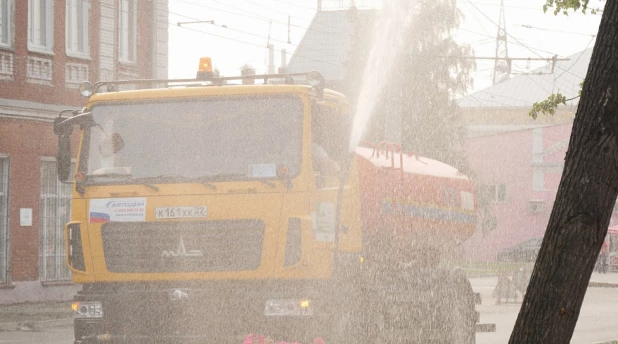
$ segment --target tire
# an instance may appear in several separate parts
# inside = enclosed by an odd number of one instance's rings
[[[475,344],[475,331],[476,317],[474,295],[471,285],[464,272],[460,269],[455,269],[451,274],[448,283],[448,287],[450,291],[448,300],[451,310],[448,314],[445,328],[450,328],[450,339],[449,343],[456,344]]]

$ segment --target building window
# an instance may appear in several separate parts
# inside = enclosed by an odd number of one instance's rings
[[[41,212],[41,232],[40,277],[41,281],[63,281],[70,280],[71,276],[70,272],[65,262],[66,254],[64,236],[64,227],[66,223],[70,221],[71,205],[71,195],[72,189],[70,184],[59,182],[56,169],[56,162],[52,160],[42,160],[41,165],[40,200]]]
[[[9,162],[7,157],[0,157],[0,283],[8,283],[8,203],[8,186],[9,180],[8,176],[9,172]]]
[[[119,60],[122,62],[135,63],[137,60],[136,56],[137,24],[137,1],[133,0],[119,0],[119,40],[118,38],[119,46]]]
[[[0,47],[10,47],[12,43],[11,30],[12,5],[12,0],[0,0]]]
[[[502,203],[506,202],[506,184],[494,184],[492,185],[486,185],[482,187],[482,192],[484,196],[489,203]]]
[[[29,0],[28,15],[28,50],[43,53],[52,53],[53,31],[53,0]]]
[[[66,50],[68,55],[79,57],[89,57],[89,52],[88,36],[90,0],[66,0]]]

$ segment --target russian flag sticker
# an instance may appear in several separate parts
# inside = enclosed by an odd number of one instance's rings
[[[110,222],[110,215],[105,213],[95,212],[90,212],[90,221],[88,222],[95,223],[106,223]]]

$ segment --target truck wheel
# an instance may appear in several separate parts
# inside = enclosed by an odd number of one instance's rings
[[[471,285],[464,272],[460,269],[455,269],[450,275],[448,284],[449,291],[448,302],[447,306],[451,308],[449,309],[447,323],[451,330],[451,343],[456,344],[475,344],[475,329],[476,319],[474,295]]]

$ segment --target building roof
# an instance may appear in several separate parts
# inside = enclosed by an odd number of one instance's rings
[[[547,66],[536,69],[529,73],[509,79],[483,90],[473,93],[462,98],[458,102],[459,106],[463,108],[491,107],[496,108],[515,108],[524,107],[529,108],[535,103],[543,100],[553,93],[560,93],[568,98],[577,96],[582,82],[586,75],[593,48],[589,48],[578,53],[569,56],[567,61],[557,61],[552,74],[551,69],[551,63]],[[566,103],[572,107],[577,104],[577,100]]]
[[[527,125],[523,124],[511,125],[467,125],[466,127],[468,130],[468,138],[475,138],[479,137],[492,136],[500,134],[522,131],[551,126],[561,125],[563,124],[541,124]]]
[[[344,62],[349,58],[348,54],[351,46],[352,24],[348,17],[349,13],[348,10],[338,10],[334,11],[317,11],[311,23],[290,60],[287,69],[288,73],[297,73],[313,71],[317,71],[321,73],[327,82],[340,81],[344,78]],[[374,12],[370,10],[357,10],[360,12]]]

